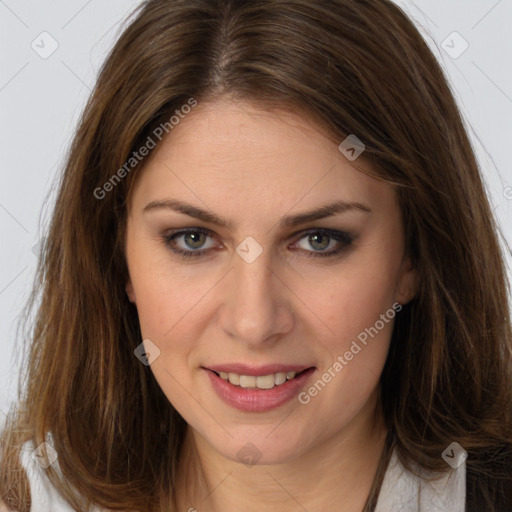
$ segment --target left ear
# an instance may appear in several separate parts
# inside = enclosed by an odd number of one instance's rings
[[[409,258],[405,258],[402,264],[397,290],[396,301],[400,304],[404,305],[411,301],[416,296],[418,289],[418,276],[416,271]]]

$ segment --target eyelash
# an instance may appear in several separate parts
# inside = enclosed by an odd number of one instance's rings
[[[326,236],[343,244],[336,249],[327,252],[311,251],[306,251],[308,257],[332,257],[338,255],[348,248],[354,240],[353,236],[346,232],[335,230],[331,230],[323,228],[316,228],[302,232],[300,237],[294,243],[298,242],[310,235],[319,234]],[[188,251],[176,248],[173,244],[175,239],[181,236],[189,234],[204,234],[211,237],[214,234],[209,230],[202,228],[192,228],[164,235],[162,239],[165,246],[174,253],[178,254],[181,258],[200,257],[207,253],[212,249]]]

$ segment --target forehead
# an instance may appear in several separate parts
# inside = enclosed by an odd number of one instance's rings
[[[338,149],[339,141],[334,141],[320,126],[304,115],[287,111],[269,111],[247,103],[220,100],[197,105],[190,114],[183,117],[155,150],[137,178],[133,191],[134,203],[139,208],[150,201],[167,197],[178,197],[209,206],[221,207],[234,213],[251,209],[260,213],[262,204],[270,204],[288,210],[296,204],[303,209],[316,206],[320,202],[333,202],[337,200],[370,202],[377,208],[392,207],[395,200],[394,192],[389,185],[369,176],[364,172],[375,173],[375,169],[362,158],[350,162]]]

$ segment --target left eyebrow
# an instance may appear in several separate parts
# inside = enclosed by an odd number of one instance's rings
[[[279,223],[282,228],[288,228],[293,227],[313,221],[329,217],[351,211],[358,211],[366,213],[371,213],[371,209],[362,203],[356,202],[337,201],[312,210],[288,216],[283,217]],[[233,230],[233,226],[232,222],[226,220],[213,213],[193,205],[173,199],[151,201],[143,208],[143,213],[159,209],[170,209],[175,211],[218,226]]]
[[[293,227],[313,221],[329,217],[349,211],[358,211],[366,213],[371,213],[371,209],[366,205],[356,202],[337,201],[320,207],[316,209],[290,216],[283,217],[280,223],[281,227]]]

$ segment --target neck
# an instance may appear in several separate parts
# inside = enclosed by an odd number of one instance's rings
[[[369,495],[385,445],[386,431],[381,411],[376,399],[367,403],[368,413],[358,415],[356,420],[332,437],[300,456],[281,464],[249,466],[222,456],[196,431],[189,426],[180,462],[177,498],[178,510],[189,511],[233,512],[243,510],[248,512],[301,510],[336,510],[340,512],[362,512]]]

